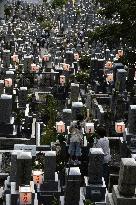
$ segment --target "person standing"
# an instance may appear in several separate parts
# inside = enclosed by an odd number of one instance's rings
[[[69,148],[68,153],[69,151],[70,159],[70,163],[73,163],[75,165],[80,164],[81,151],[81,147],[82,141],[83,136],[81,132],[77,127],[77,125],[73,126],[75,125],[71,125],[69,130],[71,134]]]
[[[104,127],[98,127],[97,131],[96,131],[98,136],[96,142],[94,143],[94,147],[98,148],[102,148],[102,149],[104,153],[103,169],[103,176],[107,187],[108,187],[109,177],[109,164],[111,160],[110,149],[109,144],[109,140],[106,136],[106,131]]]

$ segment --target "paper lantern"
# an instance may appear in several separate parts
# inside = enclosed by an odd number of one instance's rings
[[[4,80],[5,84],[5,87],[11,87],[12,85],[12,80],[13,79],[9,78]]]
[[[19,56],[14,54],[12,57],[11,55],[11,57],[13,61],[14,62],[18,62],[19,61],[18,57]]]
[[[65,76],[64,75],[60,75],[60,84],[63,85],[65,84]]]
[[[63,68],[65,71],[69,71],[70,65],[69,64],[65,64],[64,62],[63,67]]]
[[[31,64],[31,71],[35,72],[37,69],[37,68],[36,64],[32,63],[34,64]]]
[[[121,57],[123,56],[123,50],[118,50],[118,56]]]
[[[42,184],[43,182],[43,172],[36,170],[38,171],[33,171],[33,180],[34,184]]]
[[[106,81],[109,82],[113,81],[113,73],[109,74],[107,74]]]
[[[88,133],[94,133],[94,123],[86,123],[85,126],[85,132]]]
[[[113,66],[111,61],[108,61],[107,63],[106,61],[105,68],[111,69],[112,67]]]
[[[124,133],[125,129],[125,123],[123,122],[116,122],[115,125],[115,131],[118,133]]]
[[[29,186],[26,187],[26,186],[22,187],[19,187],[19,191],[20,195],[19,194],[20,201],[20,205],[22,205],[31,204],[32,202],[32,194],[31,187]]]
[[[79,54],[78,53],[74,53],[74,58],[75,60],[79,60]]]
[[[65,131],[65,125],[63,121],[59,121],[61,122],[56,122],[56,127],[57,133],[64,133]]]
[[[49,61],[49,56],[48,55],[44,55],[43,58],[44,61],[47,62]]]

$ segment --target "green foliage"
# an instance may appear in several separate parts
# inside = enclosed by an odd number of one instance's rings
[[[80,9],[76,9],[76,14],[80,16],[81,12]]]
[[[75,75],[75,79],[81,84],[85,84],[86,85],[90,83],[90,74],[86,72],[81,72],[83,71],[80,72]]]
[[[58,199],[54,196],[54,198],[52,202],[52,205],[60,205],[60,203]]]
[[[88,70],[88,66],[90,65],[90,56],[85,54],[86,55],[82,55],[79,61],[79,63],[81,70],[86,71],[84,70]]]
[[[52,28],[52,23],[49,21],[45,21],[47,20],[40,22],[40,24],[43,29],[47,29],[51,30]]]
[[[94,31],[89,33],[90,41],[97,40],[101,40],[104,42],[106,42],[112,47],[114,43],[114,47],[119,43],[119,39],[122,38],[122,43],[127,45],[130,46],[135,46],[136,38],[136,1],[134,0],[99,0],[96,2],[100,2],[102,8],[98,10],[98,13],[108,19],[115,19],[116,21],[116,22],[110,24],[105,26],[101,26]],[[121,15],[118,23],[116,19],[117,15]]]
[[[65,5],[67,2],[67,0],[53,0],[52,5],[53,8],[60,7],[58,8],[62,8],[64,4]]]
[[[90,201],[92,200],[87,199],[84,201],[84,205],[94,205],[94,202]]]
[[[40,23],[42,23],[44,20],[44,16],[41,15],[37,17],[37,21]]]
[[[88,35],[90,43],[93,43],[91,42],[99,40],[102,41],[104,43],[108,43],[109,47],[112,47],[112,45],[117,45],[120,41],[120,37],[122,37],[121,34],[121,28],[119,24],[117,24],[113,23],[115,24],[101,26],[96,28],[95,30],[88,33]]]
[[[11,16],[12,11],[12,7],[11,6],[7,6],[4,8],[4,12],[6,16]]]
[[[43,104],[40,106],[42,106],[42,110],[40,112],[42,111],[43,115],[45,113],[47,114],[47,118],[49,119],[47,124],[44,130],[42,135],[41,144],[46,144],[50,145],[50,143],[56,141],[56,129],[54,127],[56,122],[57,112],[57,102],[53,96],[52,95],[48,95],[46,99],[47,103],[47,106]]]

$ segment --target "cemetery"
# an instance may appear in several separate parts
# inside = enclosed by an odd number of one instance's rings
[[[0,1],[0,8],[0,205],[136,205],[136,64],[136,51],[135,47],[136,37],[135,27],[136,21],[136,2],[132,0],[129,5],[126,0],[122,11],[121,2],[114,1],[94,0],[28,0],[26,1]],[[129,14],[128,4],[132,10]]]

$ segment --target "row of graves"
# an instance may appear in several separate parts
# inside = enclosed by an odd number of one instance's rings
[[[135,93],[131,93],[131,88],[135,88],[135,66],[127,67],[119,62],[121,58],[124,54],[122,49],[112,50],[98,42],[94,45],[89,45],[87,34],[88,29],[93,29],[99,25],[108,23],[108,21],[102,18],[96,12],[97,8],[90,0],[82,1],[75,2],[75,6],[70,0],[62,10],[58,9],[54,10],[47,6],[46,8],[42,5],[29,5],[25,3],[19,3],[18,8],[16,3],[12,3],[12,8],[13,16],[11,17],[0,26],[0,140],[0,163],[1,199],[0,203],[3,205],[22,205],[26,204],[33,205],[51,205],[55,204],[68,205],[81,205],[89,203],[100,205],[135,205],[136,168],[135,155],[136,154],[135,137],[136,132],[135,125],[136,108],[135,101]],[[69,135],[69,127],[72,122],[77,120],[77,116],[82,115],[86,112],[85,117],[89,120],[84,122],[83,132],[84,136],[83,141],[81,163],[80,165],[75,165],[67,164],[68,152],[68,144],[65,142],[66,154],[61,150],[60,158],[64,163],[63,169],[58,171],[57,165],[58,152],[53,150],[55,146],[47,145],[41,145],[42,131],[44,125],[46,128],[46,115],[42,120],[41,116],[42,110],[38,109],[39,105],[49,106],[48,95],[54,96],[60,106],[58,109],[61,114],[58,121],[56,118],[55,132],[67,142]],[[98,124],[105,126],[110,142],[112,160],[110,168],[109,187],[106,187],[102,172],[104,154],[102,149],[96,148],[92,148],[89,143],[89,138],[95,138],[95,131]],[[76,74],[81,72],[80,59],[83,54],[87,55],[91,61],[88,66],[90,82],[88,85],[82,84],[75,79]],[[46,20],[50,19],[54,24],[54,28],[49,31],[42,29],[37,21],[37,17],[42,14]],[[10,170],[4,172],[8,164]],[[80,15],[77,14],[77,9],[80,9]],[[54,145],[55,141],[50,144]]]
[[[23,151],[15,144],[15,148],[12,152],[11,157],[11,170],[10,174],[7,178],[4,183],[4,190],[2,194],[5,204],[37,204],[74,204],[84,204],[85,199],[90,199],[96,202],[96,204],[135,204],[135,186],[136,182],[134,181],[136,168],[136,164],[134,158],[121,158],[121,165],[119,175],[118,185],[114,185],[113,188],[112,193],[106,194],[106,188],[102,175],[102,167],[103,159],[104,155],[102,149],[96,148],[91,148],[89,154],[88,175],[85,179],[85,186],[82,188],[80,184],[81,180],[81,173],[79,167],[72,167],[66,168],[65,173],[65,179],[66,185],[64,191],[61,189],[61,185],[60,180],[56,171],[56,151],[43,151],[40,155],[42,154],[42,161],[43,165],[42,169],[37,170],[36,171],[32,165],[35,160],[36,148],[34,145],[30,152],[25,144]],[[105,193],[106,195],[106,202],[104,203],[105,199]]]

